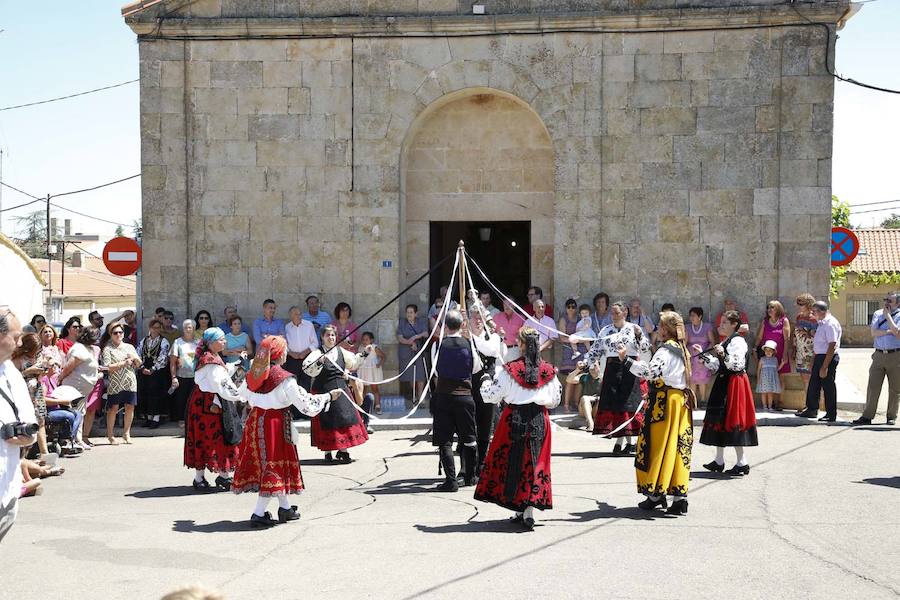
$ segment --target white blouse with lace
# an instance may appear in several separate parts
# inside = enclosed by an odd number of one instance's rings
[[[238,402],[243,401],[237,387],[231,380],[231,375],[237,363],[232,363],[225,367],[215,364],[208,364],[203,366],[196,370],[194,380],[195,383],[203,392],[214,393],[218,396],[213,402],[215,405],[220,406],[219,398],[234,402]],[[231,366],[231,370],[227,369]]]
[[[726,348],[726,354],[724,358],[725,367],[730,371],[739,372],[745,370],[748,346],[743,337],[738,335],[732,337]],[[716,356],[712,354],[705,354],[699,358],[709,370],[715,372],[719,370],[720,366],[720,359]]]
[[[549,382],[539,388],[534,389],[521,387],[506,370],[503,366],[497,366],[493,379],[487,379],[482,383],[481,390],[482,399],[486,402],[496,404],[502,400],[511,405],[519,405],[532,403],[552,409],[559,405],[561,398],[561,385],[558,378],[554,376]]]
[[[626,364],[633,375],[645,380],[655,380],[662,379],[666,386],[679,389],[687,389],[684,359],[680,347],[673,344],[666,344],[657,350],[649,362],[638,360],[626,359]]]
[[[239,392],[242,399],[252,407],[259,408],[264,410],[281,409],[294,406],[304,414],[311,417],[315,416],[325,409],[330,399],[330,394],[311,394],[297,383],[296,378],[290,377],[281,382],[275,389],[267,393],[259,393],[249,390],[245,382],[241,385]]]

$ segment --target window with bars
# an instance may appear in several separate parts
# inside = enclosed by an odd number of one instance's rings
[[[851,325],[856,326],[866,326],[870,325],[872,317],[875,311],[879,310],[882,306],[880,300],[863,300],[853,300],[851,304]]]

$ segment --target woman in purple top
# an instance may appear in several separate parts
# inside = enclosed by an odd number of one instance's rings
[[[706,350],[718,342],[711,323],[703,321],[704,312],[701,307],[692,307],[689,311],[689,323],[686,328],[687,347],[692,349],[694,345],[700,346],[702,350]],[[708,370],[695,353],[691,360],[691,375],[689,383],[693,389],[698,402],[706,400],[707,385],[712,381],[714,374]]]
[[[565,302],[565,312],[559,320],[558,325],[559,329],[569,335],[574,334],[578,320],[578,309],[577,302],[570,298]],[[569,343],[568,337],[564,337],[562,340],[562,362],[559,366],[559,372],[564,376],[572,372],[575,368],[575,360],[573,357],[573,351]],[[569,412],[577,409],[577,394],[578,382],[571,384],[566,384],[564,394],[564,411]]]
[[[350,319],[352,314],[352,310],[349,304],[345,302],[341,302],[336,305],[334,312],[335,318],[331,323],[336,329],[337,340],[345,340],[340,344],[342,348],[354,353],[356,352],[359,339],[359,333],[355,331],[357,327]],[[345,338],[349,333],[349,337]]]
[[[791,338],[791,327],[790,322],[786,316],[783,305],[777,300],[772,300],[766,305],[766,317],[761,321],[756,334],[757,347],[761,347],[765,342],[771,340],[776,343],[776,356],[778,360],[778,372],[782,389],[784,389],[783,374],[791,372],[790,357],[792,353],[790,346]],[[781,411],[781,394],[775,394],[772,408],[777,411]]]

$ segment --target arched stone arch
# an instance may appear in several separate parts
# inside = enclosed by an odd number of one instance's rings
[[[429,222],[437,221],[531,221],[530,255],[531,281],[544,287],[547,297],[552,297],[555,229],[555,167],[553,142],[543,121],[528,103],[513,94],[488,87],[469,87],[441,96],[420,112],[410,125],[401,147],[400,166],[400,283],[402,287],[429,267]],[[420,300],[427,291],[427,282],[413,290]]]

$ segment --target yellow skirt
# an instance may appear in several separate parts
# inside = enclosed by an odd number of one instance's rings
[[[635,462],[638,493],[650,496],[670,495],[683,497],[687,495],[690,475],[691,448],[693,443],[692,412],[685,405],[685,398],[682,390],[664,387],[659,382],[651,387],[644,423],[637,444]]]

